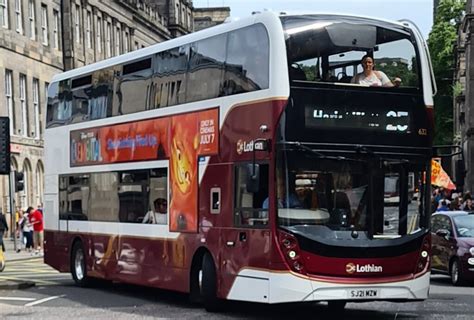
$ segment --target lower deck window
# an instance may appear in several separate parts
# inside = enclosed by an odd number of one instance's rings
[[[83,220],[132,223],[144,223],[163,224],[167,223],[168,203],[168,168],[158,168],[156,169],[93,173],[69,175],[63,175],[59,177],[59,205],[60,219],[67,220]]]

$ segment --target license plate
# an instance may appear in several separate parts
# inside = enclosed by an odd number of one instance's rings
[[[352,289],[354,290],[349,290],[348,298],[353,299],[361,299],[374,298],[378,298],[379,296],[379,291],[374,289]]]

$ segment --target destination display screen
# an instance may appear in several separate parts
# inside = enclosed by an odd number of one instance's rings
[[[331,128],[338,129],[364,129],[381,132],[390,132],[403,134],[407,134],[411,132],[411,115],[408,109],[392,108],[383,107],[377,108],[368,108],[348,106],[326,106],[307,104],[305,107],[305,127],[309,129],[327,129]]]

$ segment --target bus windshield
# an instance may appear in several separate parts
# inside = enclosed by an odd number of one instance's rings
[[[287,50],[291,80],[306,81],[344,85],[373,86],[368,82],[361,81],[360,77],[363,73],[361,62],[362,58],[367,55],[373,58],[375,75],[380,80],[383,87],[394,87],[415,89],[420,88],[419,66],[415,41],[410,31],[397,24],[357,17],[335,16],[305,15],[303,16],[285,16],[281,18],[286,35]]]
[[[380,158],[374,155],[331,156],[329,152],[319,153],[307,152],[290,147],[283,142],[278,155],[276,196],[277,194],[278,220],[281,227],[297,226],[301,232],[306,227],[309,233],[318,225],[317,237],[322,237],[325,241],[337,240],[338,234],[355,231],[365,235],[359,239],[376,238],[395,238],[420,231],[420,218],[424,211],[424,205],[420,197],[414,198],[409,183],[410,177],[415,177],[419,189],[425,194],[423,180],[426,164],[423,160],[418,161],[403,159]],[[399,199],[395,205],[384,200],[386,189],[396,188]]]

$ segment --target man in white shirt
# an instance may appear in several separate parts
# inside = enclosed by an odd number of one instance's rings
[[[154,202],[154,210],[152,210],[148,211],[143,219],[142,223],[155,224],[167,224],[167,200],[163,198],[157,198]]]

